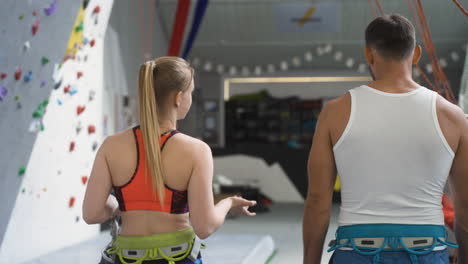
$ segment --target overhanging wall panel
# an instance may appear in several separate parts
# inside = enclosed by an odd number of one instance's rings
[[[53,62],[60,62],[65,52],[66,46],[78,10],[81,2],[73,0],[61,0],[58,4],[56,13],[50,16],[45,16],[43,9],[52,1],[27,1],[3,0],[0,10],[0,34],[1,38],[0,51],[0,71],[9,75],[0,84],[8,89],[8,94],[0,104],[0,129],[1,133],[0,142],[0,199],[3,203],[0,207],[0,246],[3,240],[4,235],[17,195],[20,191],[20,186],[23,179],[17,176],[19,168],[27,163],[37,134],[28,132],[33,112],[39,103],[50,96],[52,85]],[[15,70],[18,66],[23,68],[23,74],[29,70],[33,71],[33,80],[26,84],[23,80],[15,81],[13,75]],[[38,31],[36,35],[32,37],[32,25],[36,19],[40,20]],[[50,62],[44,66],[41,65],[41,56],[49,57]],[[27,51],[22,50],[25,41],[30,41],[31,48]],[[39,86],[43,80],[47,83],[44,88]],[[33,10],[37,10],[37,17],[32,16]],[[21,103],[21,109],[17,109],[17,103]],[[19,100],[15,101],[13,96],[19,96]],[[24,16],[22,20],[18,18]]]

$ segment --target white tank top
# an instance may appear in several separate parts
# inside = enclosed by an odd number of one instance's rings
[[[399,94],[382,92],[367,86],[362,86],[350,90],[351,98],[351,109],[349,121],[343,134],[333,149],[337,168],[341,181],[342,202],[339,220],[339,225],[382,223],[397,224],[423,224],[444,225],[444,220],[441,203],[443,192],[454,157],[454,153],[448,144],[440,128],[436,112],[436,93],[426,88],[422,87],[408,93]]]

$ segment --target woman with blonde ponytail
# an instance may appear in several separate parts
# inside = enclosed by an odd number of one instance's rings
[[[177,121],[183,119],[190,109],[194,87],[194,71],[185,60],[175,57],[163,57],[144,63],[140,68],[138,79],[140,125],[109,137],[104,141],[97,154],[83,203],[83,219],[89,224],[102,223],[118,214],[123,222],[119,233],[105,252],[102,263],[187,264],[202,263],[200,251],[201,244],[199,238],[205,239],[217,230],[224,222],[225,217],[230,210],[236,213],[251,216],[256,215],[248,211],[248,207],[255,205],[255,201],[249,201],[237,196],[226,198],[215,205],[212,190],[213,162],[210,148],[204,142],[181,133],[176,130]],[[109,194],[114,190],[115,196]]]

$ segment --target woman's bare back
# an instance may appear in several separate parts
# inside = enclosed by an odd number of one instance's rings
[[[179,133],[173,136],[166,144],[162,153],[162,166],[165,184],[173,189],[183,191],[187,190],[193,165],[192,150],[194,139],[188,136]],[[163,212],[153,211],[126,211],[121,213],[122,223],[120,234],[124,236],[137,236],[173,232],[186,228],[190,226],[188,213],[184,214],[171,214]],[[105,150],[108,166],[114,186],[121,186],[127,183],[131,178],[137,166],[137,149],[132,128],[112,136],[108,138],[107,150]]]

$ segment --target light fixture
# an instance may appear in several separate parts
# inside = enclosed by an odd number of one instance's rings
[[[255,66],[254,71],[255,75],[257,75],[257,76],[262,74],[262,68],[259,66]]]
[[[234,66],[230,66],[229,70],[229,74],[232,75],[236,75],[237,73],[237,68]]]
[[[348,58],[345,63],[348,68],[352,68],[354,66],[354,62],[355,63],[353,58]]]
[[[288,70],[288,63],[286,61],[282,61],[280,64],[280,68],[283,72],[284,71]]]
[[[293,66],[297,67],[301,66],[301,62],[300,58],[296,56],[297,57],[293,57],[291,61]]]
[[[216,70],[219,74],[223,74],[225,69],[224,65],[222,64],[218,64],[216,68]]]
[[[212,70],[213,66],[211,62],[209,61],[207,61],[204,65],[204,70],[208,72]]]
[[[275,71],[275,66],[272,64],[268,64],[267,67],[267,72],[270,73],[274,73]]]
[[[312,52],[308,51],[304,54],[304,57],[307,62],[309,62],[313,60],[313,56]]]
[[[343,52],[339,51],[338,51],[336,52],[335,52],[334,56],[334,60],[339,61],[341,61],[343,57]]]

